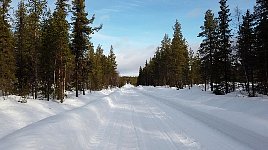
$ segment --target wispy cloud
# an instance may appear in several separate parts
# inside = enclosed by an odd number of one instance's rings
[[[200,17],[201,14],[202,16],[202,12],[201,8],[195,8],[191,10],[187,13],[187,17],[191,18],[195,18]]]

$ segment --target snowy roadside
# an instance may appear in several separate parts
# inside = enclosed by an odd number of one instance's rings
[[[70,92],[67,99],[65,100],[63,104],[58,104],[58,101],[49,101],[28,99],[26,103],[19,103],[20,97],[11,95],[4,100],[0,96],[0,139],[9,134],[13,132],[26,126],[52,116],[77,108],[84,106],[90,102],[100,98],[112,92],[112,90],[105,90],[98,92],[92,92],[92,94],[88,94],[84,96],[79,96],[79,98],[76,98],[73,93]]]
[[[189,149],[228,150],[232,149],[239,150],[247,150],[254,149],[265,150],[268,146],[268,106],[268,100],[261,98],[252,98],[236,97],[232,95],[222,96],[217,96],[202,91],[196,87],[191,89],[177,90],[161,87],[136,87],[127,85],[120,89],[105,90],[81,96],[77,99],[71,96],[62,104],[51,102],[31,100],[26,104],[17,103],[16,98],[5,101],[0,101],[0,115],[1,119],[0,134],[0,149],[10,150],[25,149],[100,149],[108,150],[113,149],[157,149],[161,150],[168,149]]]

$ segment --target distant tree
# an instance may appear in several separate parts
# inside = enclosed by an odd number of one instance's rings
[[[108,85],[112,86],[116,86],[118,83],[117,84],[118,80],[117,65],[116,61],[116,57],[114,53],[114,49],[113,46],[111,46],[110,51],[108,57],[108,68],[109,72],[107,76],[108,76],[109,81]]]
[[[103,70],[102,61],[104,56],[103,51],[104,51],[100,45],[96,48],[96,53],[94,55],[94,61],[92,67],[93,65],[92,72],[92,85],[94,86],[92,86],[94,90],[99,90],[103,88]]]
[[[191,69],[191,79],[193,84],[200,84],[202,80],[201,77],[201,61],[199,57],[199,56],[198,52],[197,54],[195,54],[192,60]]]
[[[143,70],[141,66],[140,65],[139,71],[139,75],[137,79],[137,86],[142,85],[144,85],[143,82],[144,84],[143,79]]]
[[[2,0],[0,3],[0,90],[2,90],[4,96],[12,93],[14,92],[15,76],[16,63],[14,57],[14,42],[13,35],[10,28],[11,28],[8,19],[9,14],[8,13],[10,6],[10,4],[11,0]]]

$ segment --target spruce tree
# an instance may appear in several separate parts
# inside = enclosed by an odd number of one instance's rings
[[[53,92],[55,92],[52,88],[53,83],[56,87],[56,84],[54,84],[55,76],[54,72],[55,70],[55,49],[56,51],[55,44],[56,35],[54,29],[55,29],[53,25],[53,16],[50,14],[49,14],[47,19],[43,22],[41,33],[41,46],[39,56],[40,54],[39,61],[39,79],[41,83],[41,91],[43,95],[47,98],[47,101],[49,101],[50,95]]]
[[[217,21],[214,17],[212,10],[208,10],[205,14],[205,18],[204,25],[200,27],[202,31],[203,32],[199,33],[198,37],[202,37],[204,38],[201,44],[200,45],[199,54],[200,52],[202,62],[205,67],[205,69],[204,71],[208,73],[208,75],[210,82],[211,91],[213,91],[213,82],[215,82],[215,73],[217,72],[216,69],[220,66],[215,66],[215,60],[214,56],[217,49],[218,36],[217,33],[218,25]]]
[[[266,0],[256,0],[255,13],[256,23],[257,25],[255,30],[257,38],[257,59],[259,60],[258,65],[258,78],[259,82],[261,82],[260,88],[264,91],[262,92],[267,95],[268,93],[268,1]]]
[[[160,79],[163,83],[163,85],[170,85],[170,79],[172,78],[171,69],[171,61],[170,61],[172,57],[171,50],[171,40],[167,34],[165,34],[163,40],[161,41],[161,45],[159,50],[160,50],[161,59],[160,68],[161,68],[160,75]]]
[[[47,5],[47,1],[45,0],[28,0],[27,7],[28,5],[29,16],[27,21],[28,21],[29,28],[28,35],[31,40],[29,41],[30,57],[31,57],[29,61],[30,61],[30,65],[32,66],[31,71],[31,82],[32,94],[35,99],[37,98],[38,90],[39,90],[38,83],[38,73],[39,69],[38,68],[40,52],[39,50],[41,49],[41,20],[43,15],[46,10]]]
[[[8,19],[9,14],[8,13],[10,6],[10,4],[11,0],[2,0],[0,4],[0,90],[2,90],[3,95],[13,94],[14,90],[15,78],[15,70],[16,64],[14,56],[14,43],[13,34],[12,34],[10,25]]]
[[[229,19],[231,14],[229,13],[230,9],[227,7],[229,7],[227,4],[227,0],[220,0],[220,11],[218,12],[219,16],[219,34],[218,32],[219,38],[219,50],[217,53],[219,60],[217,61],[224,66],[223,75],[223,79],[225,86],[225,93],[228,93],[229,91],[229,87],[228,83],[230,80],[230,64],[231,66],[230,58],[229,60],[232,51],[231,48],[231,29],[229,29],[229,21],[230,23],[231,19]]]
[[[255,42],[253,15],[252,14],[251,15],[249,9],[243,17],[243,22],[239,29],[238,35],[239,33],[238,40],[238,55],[242,64],[244,71],[245,77],[247,82],[246,87],[248,88],[246,88],[249,93],[249,96],[255,96],[254,81],[254,72],[256,65],[255,64],[256,59]],[[252,93],[250,93],[249,87],[250,81],[252,85]]]
[[[30,92],[31,86],[30,88],[31,74],[31,70],[30,59],[29,42],[30,40],[28,36],[28,31],[29,33],[27,19],[28,19],[27,10],[24,0],[21,0],[18,6],[18,10],[17,10],[15,15],[16,19],[15,24],[15,43],[16,63],[16,77],[18,81],[18,87],[17,85],[18,92],[20,96],[24,97],[24,100],[21,102],[26,102],[26,97]]]
[[[118,74],[116,70],[117,70],[116,55],[115,57],[113,46],[111,46],[110,51],[108,57],[109,73],[108,78],[109,76],[109,83],[107,83],[111,86],[116,86],[118,81],[117,82],[118,78]]]
[[[143,85],[143,71],[141,65],[139,69],[139,74],[137,80],[137,86],[142,85]]]
[[[86,54],[89,42],[90,36],[92,34],[96,31],[100,30],[102,26],[94,28],[88,26],[93,23],[95,18],[94,16],[90,19],[87,18],[88,13],[85,12],[85,0],[74,0],[72,9],[73,11],[73,15],[72,20],[74,21],[73,24],[73,35],[72,44],[73,52],[75,56],[75,77],[76,97],[78,97],[78,90],[84,89],[83,88],[83,84],[84,84],[82,80],[84,80],[82,74],[82,72],[83,68],[81,68],[84,60],[84,55]],[[80,84],[80,89],[79,87]]]
[[[176,21],[173,29],[174,31],[173,38],[171,44],[171,64],[172,68],[171,69],[171,73],[173,76],[171,80],[171,86],[178,86],[179,88],[183,88],[183,84],[184,85],[188,83],[187,79],[189,66],[188,63],[188,54],[187,45],[185,40],[181,32],[181,26],[177,19]]]
[[[56,9],[53,15],[53,22],[55,34],[56,37],[54,42],[55,44],[55,50],[56,54],[55,57],[56,69],[55,67],[57,82],[56,80],[57,86],[57,98],[63,102],[66,85],[66,74],[68,66],[67,65],[68,61],[70,61],[71,53],[70,49],[69,48],[69,26],[68,22],[66,18],[68,14],[68,3],[67,5],[68,0],[57,0],[56,5]]]

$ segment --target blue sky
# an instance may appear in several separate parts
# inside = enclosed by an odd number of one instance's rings
[[[171,38],[173,33],[172,26],[174,25],[176,18],[181,24],[182,28],[182,32],[188,43],[191,48],[196,51],[197,50],[202,39],[197,37],[204,20],[204,14],[208,9],[212,9],[216,17],[219,10],[219,0],[86,0],[86,9],[89,14],[89,17],[94,14],[96,15],[96,19],[93,25],[97,26],[102,23],[104,28],[92,36],[92,41],[96,47],[99,43],[105,49],[106,55],[108,52],[112,44],[117,57],[118,70],[121,75],[138,75],[139,66],[143,66],[146,60],[153,56],[156,48],[160,43],[165,33],[167,33]],[[244,13],[247,9],[252,9],[255,3],[255,0],[228,0],[229,5],[232,13],[234,9],[237,5]],[[57,0],[48,0],[50,7],[54,8],[53,3]],[[13,5],[18,3],[19,0],[13,0]]]
[[[112,44],[117,55],[118,69],[121,75],[138,75],[139,66],[143,66],[146,59],[152,57],[157,46],[159,46],[162,39],[166,32],[171,38],[173,33],[172,26],[174,25],[176,18],[182,24],[182,32],[192,50],[197,50],[202,39],[197,37],[204,20],[204,14],[208,9],[212,9],[216,17],[219,10],[219,5],[218,0],[86,0],[87,9],[90,14],[96,14],[95,26],[96,25],[103,23],[103,29],[93,36],[92,40],[95,45],[100,44],[107,52]],[[255,3],[255,0],[229,0],[228,2],[232,13],[237,5],[243,12],[247,9],[252,9]]]

